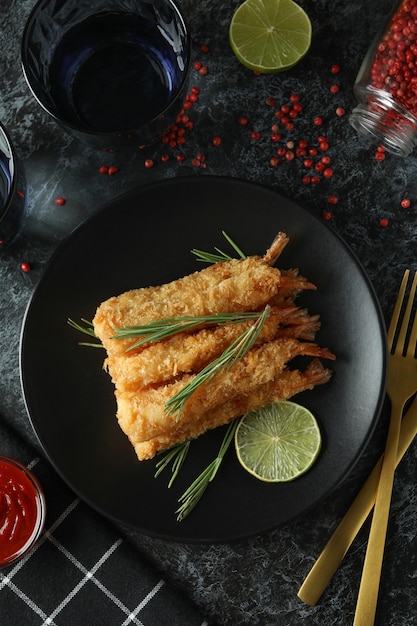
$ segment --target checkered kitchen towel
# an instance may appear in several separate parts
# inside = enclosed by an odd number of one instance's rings
[[[33,452],[4,422],[0,416],[0,452],[19,460],[31,469],[43,486],[47,504],[47,517],[44,532],[34,550],[18,563],[0,570],[0,626],[9,626],[207,626],[207,622],[197,612],[175,589],[165,582],[138,551],[117,534],[112,525],[82,502],[71,492],[45,460],[34,457]]]

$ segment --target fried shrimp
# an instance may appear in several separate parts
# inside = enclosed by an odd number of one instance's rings
[[[186,375],[166,385],[159,385],[141,390],[140,393],[116,391],[119,424],[124,431],[129,434],[131,441],[142,441],[160,435],[166,430],[171,430],[181,424],[196,420],[203,414],[243,393],[247,393],[277,378],[283,371],[287,363],[297,356],[306,355],[315,357],[334,358],[330,352],[310,342],[303,342],[290,338],[282,338],[266,343],[259,347],[251,349],[243,359],[235,363],[231,369],[225,368],[208,383],[202,384],[194,391],[185,404],[180,416],[167,412],[166,404],[173,395],[181,391],[186,384],[192,383],[196,375]],[[223,425],[221,421],[216,425]]]
[[[145,387],[162,383],[185,373],[197,373],[210,362],[219,357],[224,350],[245,331],[249,329],[253,322],[243,322],[230,325],[223,325],[204,329],[191,333],[182,333],[152,344],[148,344],[141,352],[110,355],[105,362],[105,367],[120,391],[138,391]],[[318,327],[317,316],[311,318],[305,309],[301,310],[294,306],[278,309],[271,309],[270,317],[267,318],[255,344],[257,346],[281,336],[304,338],[313,338]]]
[[[331,377],[331,370],[325,369],[318,359],[314,359],[307,367],[303,373],[298,370],[284,370],[278,378],[258,387],[254,390],[237,396],[212,410],[202,414],[197,420],[182,425],[162,435],[146,441],[133,444],[139,460],[146,460],[152,458],[160,451],[198,437],[207,431],[218,427],[220,422],[224,425],[244,414],[272,402],[286,400],[303,391],[310,390],[319,385],[327,384]]]
[[[273,266],[288,242],[287,234],[280,232],[264,255],[215,263],[202,270],[160,286],[135,289],[108,299],[99,306],[93,321],[94,331],[106,350],[104,365],[114,383],[118,423],[133,445],[139,460],[151,458],[160,450],[199,436],[209,430],[225,424],[248,411],[276,400],[288,399],[301,391],[328,382],[332,373],[321,365],[319,359],[334,359],[334,354],[315,343],[315,336],[320,327],[319,317],[298,306],[295,301],[302,291],[316,289],[315,285],[299,274],[297,269],[281,270]],[[118,329],[129,327],[142,327],[163,320],[181,317],[200,318],[219,314],[261,313],[266,306],[269,312],[253,344],[231,367],[220,368],[213,377],[201,382],[198,375],[217,359],[256,322],[252,321],[219,324],[211,320],[153,343],[145,337],[116,338]],[[295,357],[312,357],[312,361],[301,371],[289,366]],[[173,397],[190,388],[182,405],[169,408]],[[139,339],[145,340],[136,346]]]
[[[113,340],[116,328],[138,325],[138,320],[143,325],[159,319],[183,316],[202,316],[226,311],[231,312],[256,310],[266,304],[279,290],[281,279],[281,272],[270,265],[271,257],[269,250],[264,257],[255,256],[216,263],[202,270],[160,286],[135,289],[110,298],[100,305],[93,320],[94,329],[108,353],[122,353],[133,344],[134,340]],[[275,240],[273,258],[282,251],[288,240],[285,234],[280,233]]]

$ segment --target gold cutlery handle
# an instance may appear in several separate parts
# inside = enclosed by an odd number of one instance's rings
[[[376,493],[381,470],[383,456],[381,456],[371,472],[346,513],[318,558],[300,588],[297,596],[306,604],[315,605],[319,600],[359,531],[374,506]],[[417,398],[409,408],[402,421],[396,461],[396,465],[398,465],[417,433]]]
[[[382,566],[391,501],[401,422],[401,418],[404,402],[395,402],[392,408],[390,422],[375,502],[373,515],[360,585],[353,626],[372,626],[374,622],[377,603]]]

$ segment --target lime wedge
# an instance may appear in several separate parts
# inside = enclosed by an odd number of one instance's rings
[[[250,69],[263,73],[272,73],[281,71],[291,68],[302,59],[309,49],[311,42],[311,22],[304,10],[292,0],[246,0],[235,12],[232,18],[229,29],[229,39],[233,52],[241,63]]]
[[[250,474],[265,482],[285,482],[293,480],[307,471],[314,463],[319,453],[321,446],[321,435],[319,427],[315,418],[309,410],[302,406],[289,401],[272,403],[248,413],[241,418],[235,433],[235,444],[237,456],[240,463]]]

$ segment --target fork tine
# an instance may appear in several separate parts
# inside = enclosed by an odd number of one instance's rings
[[[413,305],[417,282],[417,272],[414,276],[407,303],[406,308],[398,337],[396,349],[396,353],[403,353],[406,339],[406,335],[408,330],[412,309]]]
[[[417,313],[416,311],[414,318],[409,340],[407,351],[407,356],[411,356],[414,357],[416,348],[417,340]],[[417,283],[417,271],[414,276],[413,285],[415,293]]]
[[[387,334],[388,344],[388,348],[391,353],[393,346],[394,338],[403,301],[410,270],[406,269],[404,273],[400,288],[398,294],[394,309],[392,315],[389,327]]]

